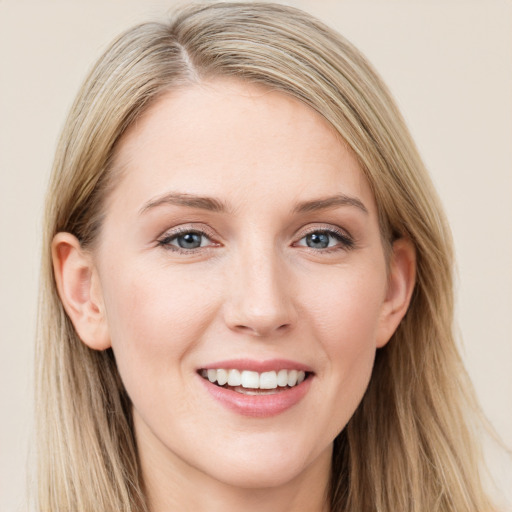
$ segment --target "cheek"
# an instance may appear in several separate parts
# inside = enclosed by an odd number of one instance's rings
[[[309,313],[323,350],[325,370],[321,376],[320,381],[326,402],[333,406],[329,408],[331,432],[333,437],[342,430],[358,406],[366,390],[371,376],[376,350],[377,338],[381,309],[385,295],[385,273],[369,271],[359,275],[355,273],[340,280],[340,286],[326,286]]]
[[[358,272],[348,270],[325,281],[326,284],[319,289],[317,284],[315,295],[309,297],[309,316],[321,335],[327,353],[340,356],[347,351],[355,355],[367,345],[375,348],[376,337],[385,296],[386,284],[385,271],[378,268],[372,269],[367,267]]]
[[[110,273],[104,289],[105,303],[112,346],[121,376],[129,394],[138,393],[138,389],[148,392],[150,387],[156,390],[163,379],[176,379],[180,377],[180,364],[194,347],[215,311],[215,300],[212,290],[206,290],[199,279],[192,279],[164,270],[152,271],[130,268],[130,270],[120,267]]]

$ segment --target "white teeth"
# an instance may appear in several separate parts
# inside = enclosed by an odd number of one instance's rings
[[[234,386],[234,387],[242,385],[241,384],[241,372],[235,369],[231,369],[233,370],[229,370],[228,376],[228,380],[227,382],[229,386]]]
[[[275,371],[272,371],[268,372],[263,372],[260,376],[260,389],[273,389],[277,388],[277,375]]]
[[[217,383],[221,386],[227,383],[228,381],[228,373],[226,370],[222,369],[218,369],[217,372]]]
[[[258,389],[260,386],[260,377],[258,372],[250,371],[242,371],[241,376],[241,383],[242,387],[247,388]]]
[[[296,370],[292,370],[288,371],[288,386],[295,386],[297,382],[297,377],[298,371]]]
[[[237,387],[232,390],[239,393],[247,395],[256,396],[275,394],[279,393],[279,392],[276,387],[276,389],[265,390],[261,389],[250,389],[241,387]]]
[[[222,386],[226,384],[233,388],[258,390],[275,390],[279,387],[293,387],[302,383],[306,377],[306,372],[299,370],[288,370],[284,369],[277,371],[272,371],[259,373],[254,371],[232,369],[228,370],[224,369],[209,369],[200,371],[202,376],[212,382]]]
[[[288,385],[288,371],[286,370],[280,370],[277,374],[277,385],[280,387],[284,387]]]

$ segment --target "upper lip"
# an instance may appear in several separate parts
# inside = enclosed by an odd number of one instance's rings
[[[234,359],[218,361],[207,364],[199,368],[199,370],[206,369],[232,369],[254,371],[259,373],[271,371],[278,371],[283,369],[290,370],[300,370],[311,373],[313,372],[312,368],[305,364],[299,362],[286,359],[278,359],[256,360],[245,358],[238,359]]]

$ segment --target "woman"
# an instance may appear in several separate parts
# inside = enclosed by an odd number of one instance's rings
[[[39,339],[38,401],[40,425],[39,510],[123,510],[136,511],[245,509],[335,511],[480,511],[492,509],[480,484],[477,450],[466,410],[477,410],[451,332],[453,312],[451,242],[439,202],[407,130],[383,83],[356,49],[331,30],[299,10],[270,4],[215,4],[184,9],[169,24],[144,24],[125,33],[111,45],[85,82],[64,129],[48,194]]]

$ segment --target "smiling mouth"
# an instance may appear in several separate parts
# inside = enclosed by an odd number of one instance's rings
[[[296,387],[311,376],[311,372],[306,372],[302,370],[290,370],[284,369],[277,371],[260,372],[246,370],[228,369],[202,369],[198,372],[200,376],[219,387],[247,395],[263,395],[276,394]]]

